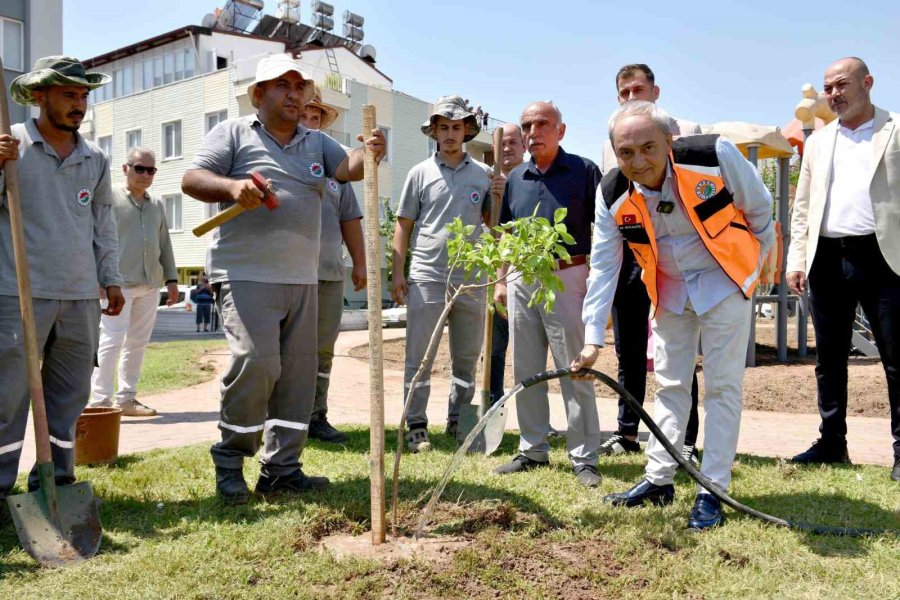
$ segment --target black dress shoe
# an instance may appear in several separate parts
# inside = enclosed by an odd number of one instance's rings
[[[701,530],[713,527],[721,526],[724,522],[724,516],[722,512],[720,500],[712,494],[706,493],[698,494],[694,505],[691,511],[688,522],[688,529],[695,530]]]
[[[850,464],[850,461],[847,449],[846,440],[830,441],[820,438],[813,443],[809,449],[795,456],[791,459],[793,463],[808,464],[827,464],[831,463]]]
[[[895,460],[891,473],[891,480],[900,482],[900,455]]]
[[[627,491],[608,495],[603,498],[604,502],[617,506],[635,507],[640,506],[647,502],[657,506],[663,506],[673,503],[675,492],[673,484],[657,485],[653,484],[644,478],[638,483]]]

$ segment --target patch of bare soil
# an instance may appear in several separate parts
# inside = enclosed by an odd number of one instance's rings
[[[759,319],[756,330],[757,366],[746,369],[744,380],[744,409],[794,413],[817,413],[815,366],[815,344],[811,325],[809,326],[808,355],[799,359],[796,350],[796,330],[790,330],[788,363],[778,363],[775,345],[775,326],[773,320]],[[887,389],[884,372],[879,360],[851,356],[849,369],[848,392],[848,415],[885,418],[888,414]],[[385,367],[402,370],[405,350],[404,338],[384,341]],[[448,380],[452,375],[446,331],[435,359],[432,374]],[[603,350],[595,368],[614,377],[618,369],[611,331],[607,334],[607,347]],[[505,387],[509,388],[514,385],[510,360],[512,355],[507,352]],[[352,348],[350,355],[366,361],[368,351],[367,346]],[[651,399],[656,389],[655,380],[651,375],[647,382],[647,399]],[[597,384],[597,394],[604,397],[615,396],[607,387]],[[703,395],[702,361],[699,373],[701,403]],[[550,392],[559,392],[558,380],[550,383]],[[549,356],[547,369],[556,368]]]
[[[522,527],[534,526],[536,516],[523,513],[505,503],[481,501],[465,504],[441,503],[436,507],[435,520],[447,534],[431,533],[419,540],[401,537],[373,547],[369,534],[354,536],[343,534],[331,535],[321,539],[317,547],[340,557],[353,556],[375,559],[381,566],[365,575],[379,578],[373,597],[390,598],[398,596],[424,598],[450,597],[483,598],[513,596],[527,588],[529,597],[583,599],[602,597],[608,583],[615,580],[617,589],[621,591],[623,583],[636,595],[650,583],[640,575],[640,565],[623,563],[616,555],[614,545],[595,538],[554,541]],[[339,594],[353,581],[346,581],[318,591]],[[418,512],[409,505],[407,518]]]

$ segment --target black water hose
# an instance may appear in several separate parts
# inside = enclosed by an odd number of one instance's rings
[[[652,418],[635,398],[615,380],[603,373],[592,369],[581,369],[576,374],[590,376],[604,384],[626,400],[628,404],[640,417],[643,422],[671,456],[692,478],[725,504],[736,510],[768,523],[794,530],[820,535],[855,537],[873,536],[889,534],[900,535],[900,531],[887,529],[833,527],[807,524],[779,518],[762,512],[747,506],[733,499],[686,460],[682,457],[680,452],[672,445],[660,430]],[[539,373],[522,381],[500,401],[503,401],[525,388],[547,381],[573,375],[575,372],[570,368],[563,368]]]

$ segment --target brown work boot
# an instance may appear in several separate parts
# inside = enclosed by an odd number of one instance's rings
[[[140,403],[136,400],[130,400],[121,403],[117,406],[123,410],[123,416],[136,417],[148,417],[157,415],[157,411]]]

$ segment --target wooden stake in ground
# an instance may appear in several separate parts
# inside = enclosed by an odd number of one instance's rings
[[[381,281],[382,247],[378,198],[377,166],[373,152],[365,150],[364,173],[365,248],[367,269],[367,285],[370,380],[370,505],[372,542],[374,546],[384,543],[386,535],[384,482],[384,386],[383,382],[382,289]],[[375,106],[363,105],[363,137],[368,138],[376,127]]]

